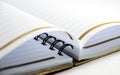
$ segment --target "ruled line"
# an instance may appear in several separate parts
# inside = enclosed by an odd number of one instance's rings
[[[16,65],[9,66],[1,68],[0,67],[0,71],[9,69],[14,68],[20,67],[32,64],[40,62],[47,61],[53,59],[55,59],[55,57],[49,57],[47,58],[46,58],[38,60],[33,61],[20,64]]]
[[[12,40],[6,44],[1,47],[0,46],[0,51],[5,48],[19,39],[29,34],[38,30],[50,28],[51,28],[53,27],[45,26],[47,27],[42,27],[36,28],[27,32],[24,33]]]
[[[118,37],[111,38],[97,43],[83,47],[84,48],[86,49],[92,47],[97,46],[101,44],[109,42],[113,40],[120,39],[120,36],[116,36]]]
[[[97,25],[89,29],[80,36],[79,35],[79,40],[82,40],[87,34],[95,29],[100,27],[103,26],[111,24],[115,24],[120,23],[120,21],[117,21],[113,22],[108,22]]]

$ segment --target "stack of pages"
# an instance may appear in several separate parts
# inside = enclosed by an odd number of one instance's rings
[[[78,8],[74,9],[75,8],[76,7],[69,7],[72,3],[74,6],[74,3],[70,2],[66,5],[68,5],[68,10],[65,10],[64,5],[57,5],[58,3],[63,4],[64,4],[63,1],[59,1],[55,3],[56,7],[51,5],[51,7],[45,5],[50,3],[48,2],[50,1],[46,2],[41,0],[41,4],[37,7],[37,2],[33,3],[34,5],[29,8],[29,9],[23,5],[24,9],[23,10],[22,5],[14,5],[9,4],[9,1],[5,0],[7,1],[0,1],[0,37],[0,75],[25,75],[42,74],[46,74],[51,73],[69,68],[76,66],[94,59],[120,50],[120,22],[118,18],[117,17],[113,17],[104,21],[108,21],[112,22],[107,22],[100,24],[97,22],[92,23],[90,22],[94,22],[92,20],[88,21],[79,21],[80,13],[81,12],[77,10]],[[104,22],[103,20],[99,20],[97,21]],[[51,24],[53,24],[58,24],[55,26]],[[39,13],[40,16],[36,17]],[[112,21],[112,19],[113,19],[117,21]],[[82,26],[81,22],[82,23],[85,22]],[[28,3],[28,7],[30,6]],[[36,12],[40,12],[37,14]],[[41,17],[41,19],[39,18],[38,17]],[[76,17],[76,19],[73,18]],[[87,22],[90,24],[86,23]]]

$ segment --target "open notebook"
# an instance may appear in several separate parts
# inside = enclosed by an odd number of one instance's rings
[[[65,30],[57,28],[54,26],[46,22],[27,13],[9,4],[2,1],[0,1],[0,26],[1,24],[0,31],[1,29],[0,36],[1,34],[0,41],[0,75],[13,75],[40,74],[45,74],[65,69],[70,68],[85,62],[102,56],[119,50],[120,48],[120,22],[118,21],[114,22],[110,22],[97,25],[91,25],[93,26],[86,25],[82,26],[81,24],[79,27],[84,29],[82,30],[84,31],[80,30],[79,38],[78,38],[74,35],[78,35],[78,33],[76,34],[71,34],[70,32],[66,32]],[[72,30],[72,29],[70,30],[74,32],[77,29]]]

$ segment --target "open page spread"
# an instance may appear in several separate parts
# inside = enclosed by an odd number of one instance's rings
[[[109,14],[108,15],[105,11],[104,14],[94,14],[100,11],[104,11],[105,10],[110,11],[114,10],[115,11],[118,9],[114,9],[116,6],[110,9],[106,9],[108,8],[103,6],[104,7],[99,8],[100,10],[94,8],[88,11],[89,10],[82,9],[83,5],[85,7],[86,3],[83,0],[83,4],[79,5],[79,1],[69,2],[61,0],[62,1],[54,1],[56,0],[48,1],[47,2],[42,0],[41,1],[35,0],[37,1],[29,0],[31,1],[26,0],[23,4],[23,0],[17,1],[13,0],[9,1],[10,0],[8,0],[0,1],[0,34],[1,35],[0,39],[0,75],[15,74],[31,74],[40,72],[50,72],[54,70],[56,71],[58,70],[72,67],[74,63],[74,61],[80,62],[86,60],[91,59],[108,54],[109,53],[120,50],[120,23],[119,19],[120,15],[115,15],[120,13],[120,11],[114,12],[109,12]],[[86,8],[90,8],[95,6],[91,4],[91,6]],[[83,15],[83,14],[82,10],[87,13]],[[96,9],[96,12],[91,11]],[[50,24],[54,24],[56,26],[54,26]],[[27,1],[29,2],[28,5],[27,3],[26,5]],[[114,15],[115,16],[110,16],[110,15]],[[98,3],[96,2],[96,4],[100,4]],[[58,28],[54,27],[57,26]]]

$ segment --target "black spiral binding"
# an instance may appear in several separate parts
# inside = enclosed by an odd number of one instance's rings
[[[46,45],[47,41],[50,39],[54,39],[54,42],[52,42],[50,48],[48,49],[53,50],[54,50],[55,45],[60,42],[63,44],[60,48],[58,52],[58,54],[62,56],[62,53],[64,49],[68,46],[70,46],[73,50],[74,46],[70,44],[66,44],[65,42],[61,40],[56,38],[57,37],[51,36],[49,36],[48,33],[43,33],[41,34],[36,36],[33,38],[37,41],[39,41],[39,39],[43,39],[42,43],[40,44]],[[40,36],[43,35],[47,37],[43,38]]]

